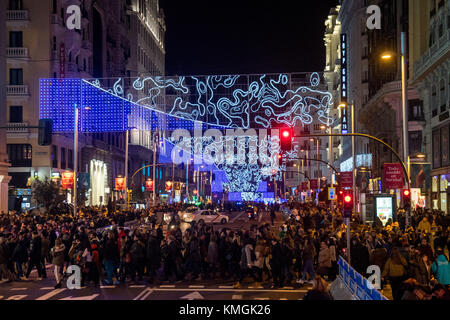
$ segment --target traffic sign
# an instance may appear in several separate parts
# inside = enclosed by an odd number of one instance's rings
[[[329,187],[328,190],[328,200],[336,200],[337,196],[336,198],[336,188],[332,187]]]

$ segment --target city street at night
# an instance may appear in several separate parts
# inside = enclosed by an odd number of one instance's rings
[[[272,319],[306,315],[310,305],[316,317],[341,316],[346,309],[352,315],[363,316],[352,308],[363,301],[378,301],[377,308],[364,308],[362,312],[385,317],[389,307],[408,300],[401,308],[403,318],[423,301],[444,302],[450,298],[450,0],[322,0],[318,1],[216,0],[0,0],[0,117],[0,304],[40,315],[33,306],[46,304],[47,314],[96,316],[85,312],[87,302],[106,319],[108,312],[124,311],[127,318],[159,311],[166,319],[246,317]],[[52,307],[77,300],[61,314]],[[347,302],[347,308],[336,307],[331,301]]]

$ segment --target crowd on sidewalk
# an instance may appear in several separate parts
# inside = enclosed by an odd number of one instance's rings
[[[280,228],[276,228],[270,223],[255,223],[251,228],[234,231],[224,226],[193,224],[183,233],[179,227],[171,228],[168,233],[152,218],[160,211],[176,213],[179,208],[167,206],[145,210],[107,214],[98,208],[85,208],[82,216],[74,219],[70,214],[59,216],[43,216],[36,214],[9,214],[0,216],[0,275],[7,281],[29,281],[32,270],[37,269],[38,280],[47,277],[45,263],[51,263],[56,280],[55,287],[61,287],[69,265],[78,265],[82,272],[81,286],[105,284],[134,283],[144,281],[151,283],[203,280],[233,280],[237,289],[244,283],[251,282],[258,286],[266,284],[274,288],[279,288],[295,282],[302,284],[309,282],[314,286],[305,299],[331,299],[327,289],[329,283],[335,279],[338,273],[337,261],[340,255],[346,256],[346,228],[341,212],[310,204],[289,203],[291,215]],[[369,265],[378,265],[382,271],[383,283],[390,283],[394,299],[449,299],[450,269],[448,259],[450,226],[448,217],[437,211],[419,210],[413,213],[410,226],[406,226],[404,213],[399,212],[395,221],[390,221],[385,227],[377,220],[371,226],[362,224],[357,215],[351,222],[351,265],[364,276]],[[124,225],[129,220],[137,221],[136,227],[130,229]],[[279,207],[267,208],[267,214],[273,216]],[[142,221],[150,221],[148,227],[142,227]],[[111,224],[116,227],[102,229]]]

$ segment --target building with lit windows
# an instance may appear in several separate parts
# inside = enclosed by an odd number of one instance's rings
[[[11,178],[8,173],[8,156],[6,152],[6,132],[2,129],[0,132],[0,212],[8,212],[8,184]],[[0,126],[6,126],[6,72],[0,72]],[[5,52],[6,50],[5,43],[6,45],[6,20],[2,19],[0,22],[0,52]],[[6,58],[4,54],[0,54],[0,70],[6,70]],[[5,17],[6,15],[6,2],[0,2],[0,16]]]
[[[145,65],[133,65],[131,61],[139,61],[136,41],[136,19],[142,19],[143,13],[138,14],[140,18],[134,13],[132,1],[87,0],[77,1],[81,9],[81,30],[69,30],[66,26],[68,1],[58,0],[35,1],[31,0],[9,0],[7,4],[6,13],[7,35],[7,82],[6,86],[7,100],[7,149],[11,165],[9,172],[12,178],[10,184],[15,190],[28,189],[33,178],[49,177],[58,180],[64,170],[73,170],[76,165],[85,183],[80,192],[85,192],[90,205],[106,204],[108,200],[120,198],[121,194],[114,191],[114,180],[117,176],[125,174],[125,132],[111,133],[80,133],[78,148],[78,164],[73,163],[74,153],[74,144],[73,133],[53,135],[53,145],[45,147],[37,145],[37,129],[23,129],[24,125],[37,126],[39,117],[39,78],[72,78],[99,79],[104,86],[112,86],[117,78],[131,76],[131,70],[140,70],[144,73],[150,73],[152,68],[148,61],[157,66],[157,72],[164,72],[164,57],[163,50],[148,57]],[[157,9],[157,1],[138,1],[148,6],[147,12]],[[160,25],[164,25],[163,14],[153,14]],[[160,34],[159,43],[164,42],[164,36]],[[154,28],[154,24],[148,22],[148,28]],[[164,34],[164,27],[157,32]],[[136,159],[130,158],[131,164]]]
[[[428,176],[431,174],[431,197],[427,197],[427,207],[443,210],[447,215],[450,211],[449,198],[450,190],[449,186],[450,176],[449,140],[450,120],[450,22],[450,0],[428,0],[415,3],[409,18],[415,21],[411,31],[416,35],[416,40],[410,48],[414,53],[416,58],[411,65],[413,81],[418,90],[420,97],[423,101],[423,114],[425,121],[424,129],[422,134],[423,144],[422,152],[426,154],[426,160],[427,164],[422,166],[426,173],[425,181],[428,185]],[[431,172],[427,170],[431,166]]]

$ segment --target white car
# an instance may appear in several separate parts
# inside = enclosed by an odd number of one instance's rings
[[[225,224],[229,222],[229,217],[226,215],[216,212],[212,210],[200,210],[192,214],[193,217],[192,221],[194,221],[198,223],[212,224],[216,223]]]

